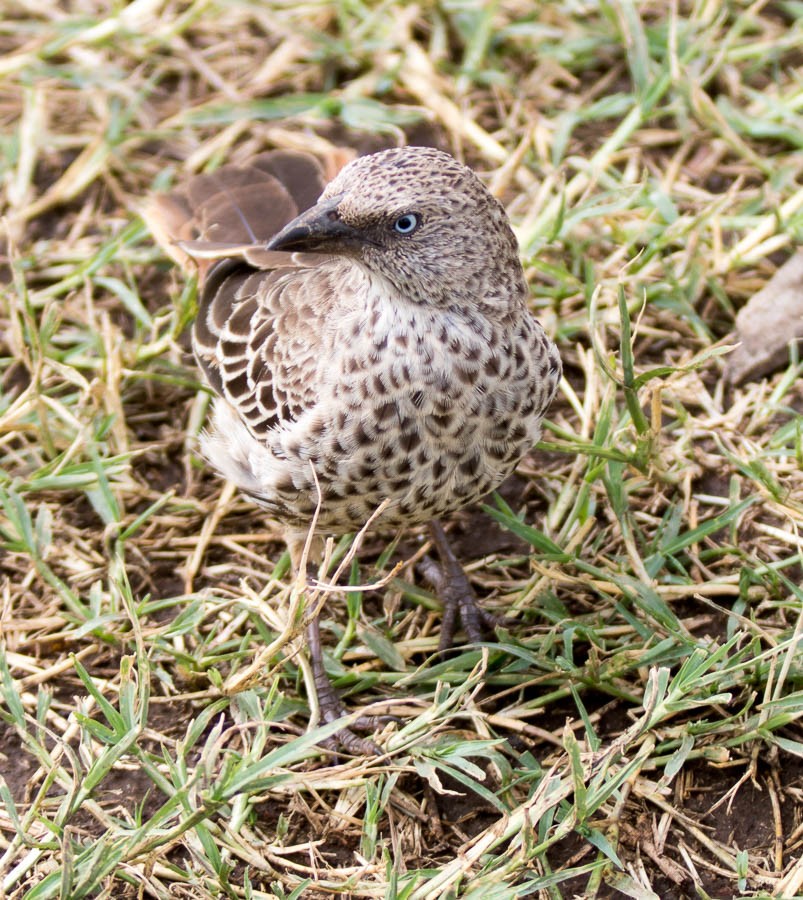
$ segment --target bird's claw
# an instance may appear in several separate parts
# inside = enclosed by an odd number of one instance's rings
[[[342,750],[352,755],[380,756],[384,753],[375,742],[367,738],[360,737],[355,731],[374,731],[391,722],[398,723],[402,721],[397,717],[390,715],[369,716],[361,715],[354,720],[349,727],[341,728],[320,744],[335,754]],[[326,683],[320,682],[316,686],[321,719],[324,723],[329,723],[348,715],[348,711],[327,679]]]
[[[498,626],[510,626],[513,621],[507,617],[493,614],[480,606],[466,574],[453,552],[439,523],[433,522],[430,527],[434,543],[440,557],[440,563],[427,556],[422,559],[418,567],[420,573],[434,588],[444,607],[438,650],[441,654],[453,646],[458,625],[462,626],[470,643],[478,643],[484,639],[483,628],[492,629]]]

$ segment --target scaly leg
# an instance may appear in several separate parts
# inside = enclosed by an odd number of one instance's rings
[[[337,694],[325,670],[319,624],[319,612],[306,625],[306,635],[312,672],[312,688],[316,695],[322,723],[329,723],[346,715],[348,711]],[[382,751],[373,741],[358,736],[351,729],[372,731],[391,721],[399,721],[395,716],[361,716],[348,728],[340,729],[322,744],[336,753],[340,749],[355,755],[381,755]],[[290,553],[293,573],[298,573],[301,568],[306,535],[288,530],[284,535]],[[316,568],[307,562],[307,584],[318,578]]]
[[[318,615],[307,624],[306,633],[313,676],[314,686],[323,723],[329,723],[346,715],[347,711],[330,681],[324,666]],[[348,728],[340,729],[325,742],[327,748],[333,750],[342,749],[353,755],[381,755],[382,751],[373,741],[358,736],[351,729],[370,731],[380,727],[390,721],[398,721],[394,716],[361,716]]]

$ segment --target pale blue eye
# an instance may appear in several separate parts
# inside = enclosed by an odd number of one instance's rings
[[[420,218],[417,214],[411,213],[400,216],[394,223],[393,227],[396,232],[403,235],[407,235],[411,234],[417,229],[420,224]]]

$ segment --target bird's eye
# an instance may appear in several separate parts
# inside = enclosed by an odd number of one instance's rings
[[[421,220],[417,214],[411,213],[400,216],[395,221],[392,226],[396,232],[403,235],[410,235],[419,227]]]

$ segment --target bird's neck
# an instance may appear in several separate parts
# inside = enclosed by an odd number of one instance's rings
[[[342,310],[347,316],[351,311],[366,318],[366,322],[392,322],[407,318],[433,324],[444,322],[468,328],[475,332],[485,330],[480,323],[499,324],[517,319],[526,309],[527,284],[522,274],[500,290],[498,278],[478,278],[468,282],[440,285],[436,288],[429,284],[419,285],[398,284],[384,274],[371,270],[360,261],[342,259],[332,260],[338,285],[342,286],[338,293],[350,308]]]

